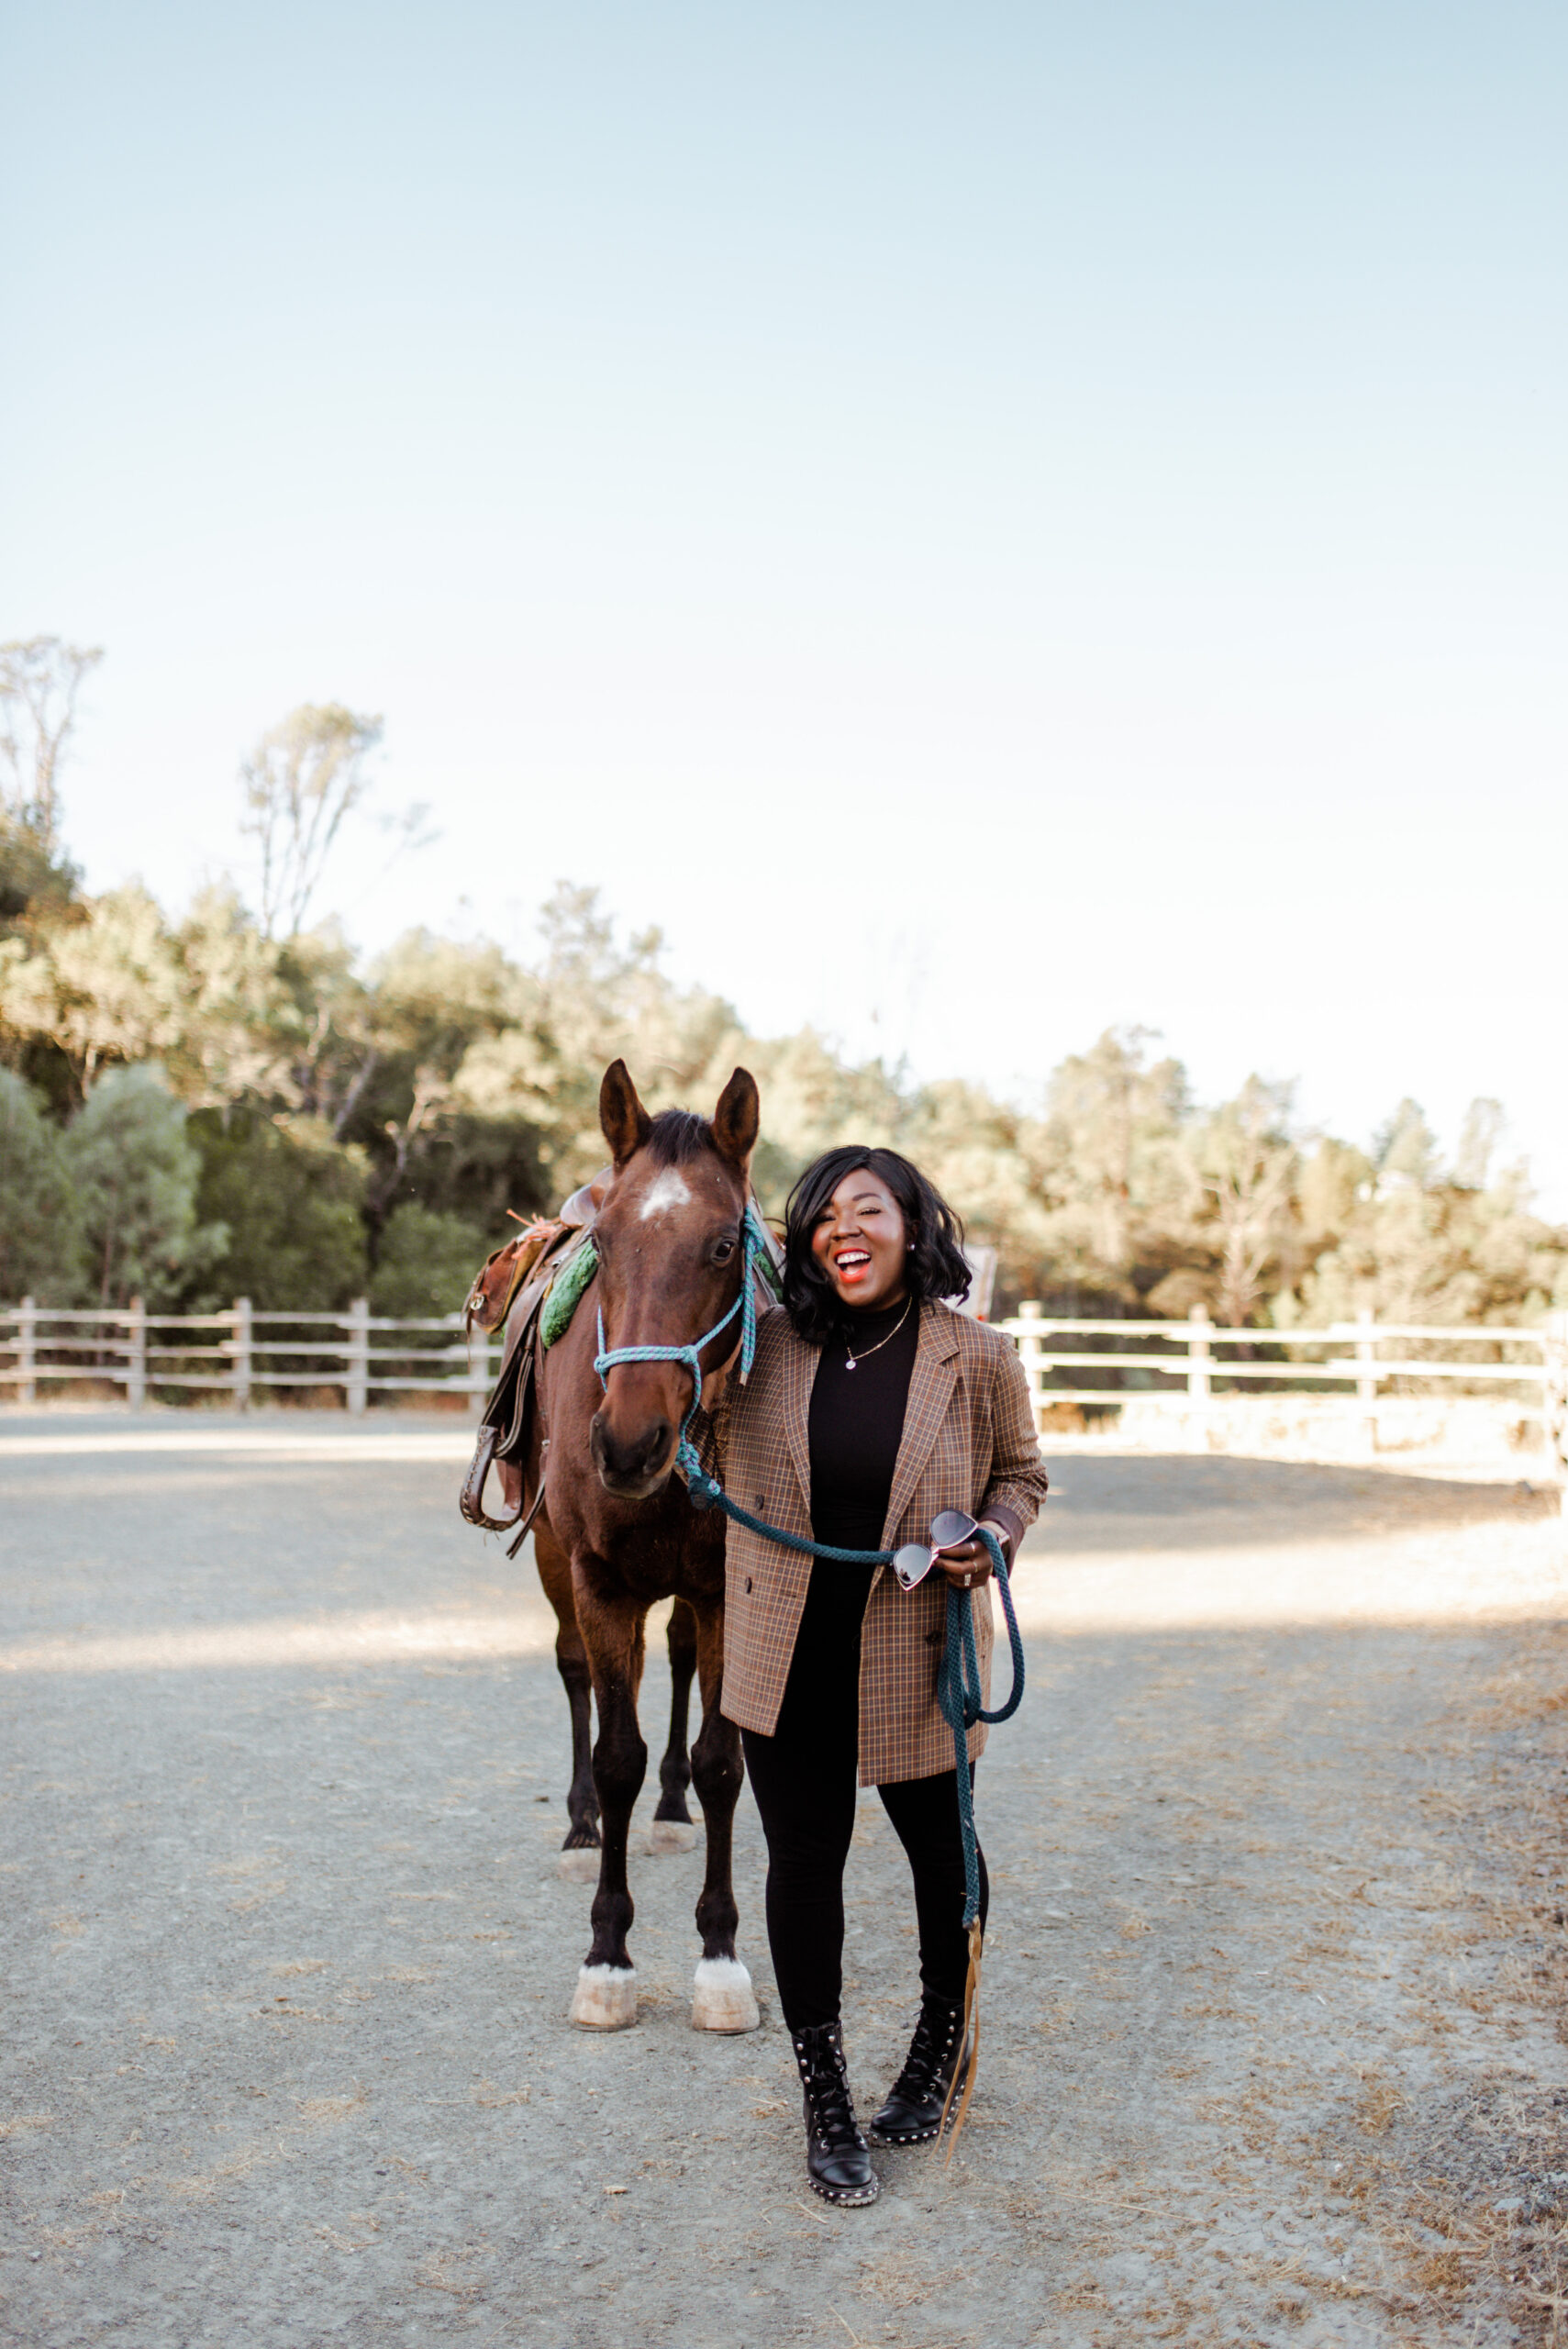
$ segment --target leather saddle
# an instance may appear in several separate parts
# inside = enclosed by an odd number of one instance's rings
[[[475,1451],[459,1498],[462,1518],[481,1529],[515,1533],[508,1553],[515,1555],[542,1506],[546,1487],[542,1469],[533,1505],[525,1510],[522,1492],[513,1514],[497,1520],[485,1510],[484,1495],[491,1468],[498,1463],[517,1471],[520,1486],[536,1404],[537,1331],[541,1312],[556,1278],[593,1224],[602,1193],[598,1182],[583,1186],[567,1200],[556,1219],[536,1219],[512,1241],[492,1253],[475,1279],[465,1307],[465,1325],[489,1332],[511,1325],[500,1373],[483,1412]]]

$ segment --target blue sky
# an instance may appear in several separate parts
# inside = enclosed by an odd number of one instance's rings
[[[1161,1029],[1210,1096],[1259,1071],[1300,1079],[1303,1112],[1360,1138],[1408,1090],[1451,1135],[1472,1095],[1500,1095],[1550,1207],[1568,1216],[1568,1102],[1560,1078],[1564,845],[1563,15],[1542,6],[638,7],[70,6],[11,13],[0,184],[8,217],[9,359],[0,384],[0,636],[47,630],[105,645],[66,789],[71,841],[95,886],[139,873],[171,901],[241,859],[234,770],[254,736],[298,700],[334,698],[384,715],[384,802],[432,801],[441,839],[388,874],[377,835],[347,845],[331,891],[367,946],[421,918],[531,945],[533,911],[560,873],[596,884],[628,923],[663,925],[674,971],[721,988],[762,1029],[817,1020],[847,1043],[1020,1092],[1113,1020]]]

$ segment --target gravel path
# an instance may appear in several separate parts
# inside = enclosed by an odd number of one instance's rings
[[[687,2025],[699,1854],[639,1858],[639,2027],[599,2039],[565,2024],[590,1894],[558,1874],[567,1727],[537,1584],[456,1519],[462,1430],[433,1420],[372,1442],[302,1421],[298,1452],[212,1450],[96,1453],[91,1420],[6,1412],[0,1420],[6,2030],[0,2062],[0,2338],[36,2348],[492,2341],[555,2349],[816,2343],[1507,2343],[1550,2320],[1508,2283],[1518,2227],[1568,2176],[1557,2120],[1568,2078],[1544,1948],[1561,1857],[1554,1809],[1568,1599],[1560,1527],[1528,1490],[1347,1470],[1067,1452],[1020,1570],[1032,1677],[1021,1720],[995,1733],[978,1792],[995,1890],[981,2084],[958,2157],[884,2154],[879,2205],[832,2214],[803,2191],[798,2106],[761,1932],[761,1840],[749,1799],[740,1813],[737,1889],[764,2028],[745,2040],[700,2039]],[[913,2009],[914,1945],[901,1857],[873,1798],[862,1808],[851,1867],[846,2036],[863,2103],[895,2069]],[[657,1753],[668,1681],[651,1666],[643,1724]],[[29,1449],[40,1431],[82,1450]]]

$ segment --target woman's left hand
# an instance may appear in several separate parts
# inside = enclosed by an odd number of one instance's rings
[[[977,1537],[940,1553],[935,1563],[951,1583],[962,1590],[982,1586],[992,1575],[991,1553],[986,1544]],[[986,1520],[987,1528],[1000,1542],[1006,1558],[1008,1545],[1006,1534],[1000,1527]]]

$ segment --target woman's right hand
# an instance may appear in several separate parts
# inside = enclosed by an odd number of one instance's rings
[[[992,1561],[989,1547],[976,1536],[937,1553],[935,1563],[951,1585],[964,1590],[982,1586],[992,1575]],[[984,1520],[985,1527],[1001,1544],[1004,1559],[1007,1556],[1009,1542],[1006,1530],[991,1520]]]

